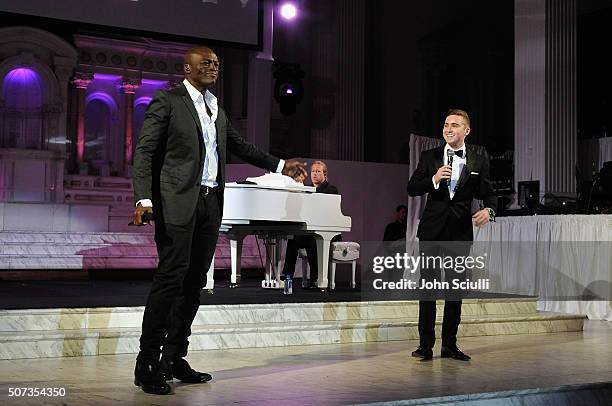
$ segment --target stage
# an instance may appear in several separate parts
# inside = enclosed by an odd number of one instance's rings
[[[122,271],[114,271],[115,277],[106,272],[102,277],[85,280],[26,281],[0,281],[0,309],[78,308],[87,307],[110,307],[145,306],[151,283],[150,279],[154,270],[138,272],[131,271],[132,276],[139,274],[137,278],[117,279]],[[289,296],[284,295],[282,289],[261,289],[261,278],[256,277],[264,273],[260,270],[249,270],[250,278],[242,278],[239,288],[229,288],[229,270],[219,270],[215,272],[218,276],[212,294],[207,290],[203,290],[201,296],[201,305],[255,304],[309,302],[361,301],[361,292],[357,289],[348,289],[349,282],[341,279],[344,275],[340,275],[336,290],[323,293],[317,290],[300,289],[302,279],[296,278],[294,294]]]
[[[363,288],[349,289],[349,271],[337,272],[336,291],[302,290],[300,277],[294,280],[294,295],[287,296],[281,290],[261,289],[262,270],[246,269],[237,289],[228,287],[229,269],[216,269],[214,291],[202,290],[200,308],[193,324],[189,358],[195,368],[214,373],[215,380],[202,386],[174,383],[172,398],[151,397],[132,385],[133,362],[138,349],[141,324],[153,269],[63,269],[58,275],[69,280],[0,280],[0,400],[14,387],[53,387],[66,389],[67,397],[43,399],[49,403],[106,403],[111,402],[177,404],[298,404],[327,405],[384,402],[395,404],[457,404],[474,402],[567,404],[606,405],[612,394],[611,323],[585,319],[589,311],[604,319],[609,300],[590,301],[559,311],[542,311],[556,278],[542,264],[561,264],[560,269],[577,261],[550,262],[550,250],[531,250],[508,254],[523,246],[503,242],[500,246],[505,255],[491,274],[502,290],[517,285],[524,294],[486,294],[464,300],[458,337],[461,348],[474,358],[468,363],[439,358],[439,345],[432,363],[422,363],[409,356],[418,344],[418,301],[364,293]],[[542,243],[541,234],[570,222],[583,232],[598,227],[604,231],[580,239],[593,243],[599,262],[608,258],[610,216],[593,216],[584,220],[566,216],[553,224],[544,216],[525,219],[521,232],[540,232],[521,240]],[[594,280],[609,281],[609,270],[593,263],[574,274],[579,293]],[[502,219],[477,238],[485,241],[510,231],[510,220]],[[51,276],[55,270],[20,270],[20,276],[39,273]],[[11,399],[11,403],[40,403],[38,399]],[[578,236],[574,229],[561,235]],[[438,337],[442,321],[438,319],[436,328]],[[438,302],[438,315],[442,316],[442,303]],[[517,241],[505,236],[502,241]]]
[[[282,290],[261,289],[261,271],[247,272],[238,288],[228,288],[228,271],[219,271],[213,295],[203,289],[200,309],[193,324],[189,360],[194,368],[213,373],[214,381],[199,386],[174,382],[172,397],[157,397],[146,394],[131,383],[144,307],[150,285],[151,270],[114,273],[132,278],[120,281],[107,272],[89,274],[90,280],[24,281],[0,281],[0,399],[15,404],[100,404],[104,403],[206,405],[245,404],[331,405],[383,402],[394,404],[470,404],[487,401],[506,406],[517,402],[546,402],[557,405],[605,405],[612,394],[612,348],[612,325],[607,322],[585,320],[584,315],[537,311],[537,297],[495,297],[464,300],[462,323],[458,334],[460,348],[474,358],[467,363],[439,357],[439,342],[432,362],[426,364],[410,356],[418,344],[418,302],[402,300],[364,300],[361,289],[349,289],[348,273],[340,273],[336,291],[303,290],[297,277],[293,296],[284,295]],[[64,388],[66,397],[8,399],[9,388]],[[438,303],[438,314],[442,315],[442,303]],[[439,337],[441,320],[436,321]]]
[[[389,342],[236,349],[191,352],[187,358],[196,369],[213,373],[214,379],[209,384],[189,385],[173,382],[173,396],[163,397],[146,394],[132,384],[135,354],[127,354],[84,357],[0,361],[0,400],[7,404],[111,404],[234,405],[238,404],[261,405],[275,404],[292,405],[337,405],[379,402],[405,401],[397,404],[458,404],[488,400],[498,405],[531,404],[578,405],[608,405],[612,395],[610,384],[593,384],[612,381],[612,326],[608,322],[586,321],[584,332],[468,337],[459,339],[460,347],[474,358],[468,363],[439,358],[439,345],[435,349],[433,362],[421,363],[409,355],[417,345],[417,340]],[[66,388],[66,397],[7,399],[8,389],[16,387],[47,387]],[[501,394],[482,393],[508,391]]]

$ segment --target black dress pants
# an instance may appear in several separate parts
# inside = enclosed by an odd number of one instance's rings
[[[432,348],[435,343],[436,299],[445,299],[442,329],[442,346],[456,346],[458,329],[461,319],[462,298],[466,292],[447,290],[431,290],[423,293],[423,298],[419,302],[419,315],[418,328],[421,347]],[[419,245],[421,252],[427,257],[456,257],[469,255],[471,242],[461,241],[421,241]],[[421,281],[446,281],[451,284],[452,279],[464,280],[467,276],[467,271],[459,273],[452,269],[446,269],[443,278],[441,269],[435,267],[431,269],[421,269],[420,277]]]
[[[142,326],[139,360],[158,361],[163,346],[163,355],[173,358],[181,358],[187,354],[188,338],[191,334],[191,326],[200,305],[200,293],[206,282],[206,274],[213,258],[218,237],[221,218],[218,196],[214,190],[207,195],[202,188],[199,196],[196,210],[192,219],[188,224],[181,226],[164,223],[155,225],[155,238],[159,259],[158,269],[155,274],[145,309]]]
[[[316,280],[318,273],[318,266],[316,241],[314,237],[310,235],[297,235],[292,239],[288,239],[287,242],[285,260],[283,268],[283,274],[293,276],[295,271],[295,267],[298,255],[298,250],[302,248],[306,248],[310,271],[310,278],[312,281]]]

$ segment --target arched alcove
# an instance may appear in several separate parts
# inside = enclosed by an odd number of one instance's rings
[[[0,139],[0,147],[10,148],[43,149],[43,119],[42,108],[45,95],[43,82],[40,75],[33,69],[29,67],[20,67],[12,70],[5,76],[2,82],[2,97],[5,107],[4,127]]]
[[[136,99],[134,103],[133,124],[133,144],[134,148],[131,150],[134,151],[139,139],[146,111],[150,102],[151,102],[152,98],[148,96],[143,96]]]
[[[37,28],[25,26],[0,27],[0,200],[19,202],[63,202],[64,167],[66,158],[67,133],[66,128],[68,105],[68,84],[77,60],[77,51],[71,44],[52,33]]]
[[[117,106],[113,98],[109,95],[103,92],[94,92],[87,96],[86,100],[85,125],[85,138],[84,161],[95,164],[107,163],[110,159],[110,148],[109,148],[113,127],[113,118],[117,110]]]

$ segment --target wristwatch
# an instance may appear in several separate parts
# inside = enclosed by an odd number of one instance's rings
[[[495,211],[491,208],[486,208],[489,214],[489,221],[491,222],[495,222]]]

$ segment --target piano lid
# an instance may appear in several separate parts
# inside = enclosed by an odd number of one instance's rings
[[[351,231],[351,218],[342,214],[341,209],[341,195],[303,192],[278,188],[255,185],[236,184],[232,185],[228,184],[225,191],[224,208],[222,223],[227,225],[248,223],[252,221],[290,222],[303,223],[308,230],[336,230],[342,232]]]

